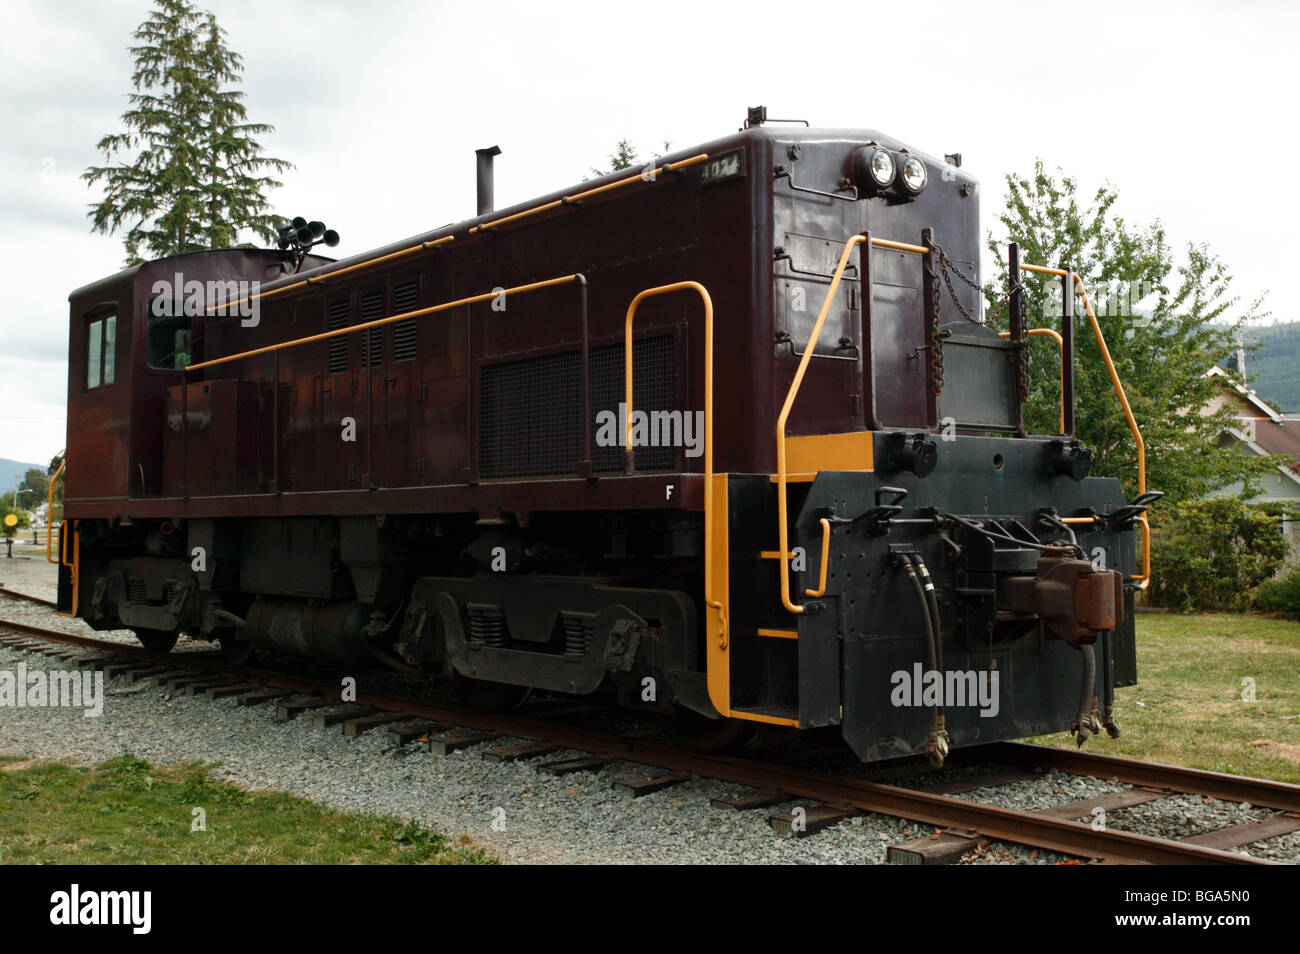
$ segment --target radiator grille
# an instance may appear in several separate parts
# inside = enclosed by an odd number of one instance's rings
[[[564,476],[577,474],[583,447],[580,352],[574,351],[538,357],[519,359],[483,367],[480,388],[479,467],[482,479],[495,479],[528,476]],[[592,348],[590,356],[593,472],[614,474],[622,470],[622,446],[599,447],[595,419],[602,410],[616,413],[624,398],[623,345],[611,344]],[[679,410],[672,336],[659,336],[634,342],[634,408],[641,410]],[[637,448],[637,471],[671,470],[674,466],[680,449],[670,446]]]
[[[665,335],[634,341],[633,408],[649,412],[683,410],[678,402],[672,337]],[[604,409],[618,414],[619,407],[625,400],[625,368],[624,349],[622,343],[592,348],[590,363],[592,391],[591,403],[593,419]],[[637,471],[672,470],[681,449],[672,446],[637,446],[635,457]],[[593,471],[597,473],[622,472],[624,447],[620,446],[603,447],[596,443],[593,430]]]
[[[383,345],[383,327],[377,327],[363,332],[362,351],[362,367],[376,367],[382,363]],[[360,322],[364,323],[385,317],[383,311],[383,293],[373,292],[361,297]]]
[[[393,324],[393,362],[413,361],[417,355],[417,336],[416,319],[412,318]],[[393,287],[393,314],[401,314],[416,309],[418,300],[418,282],[412,281]]]
[[[328,340],[328,374],[334,374],[348,371],[349,357],[348,336],[342,335]],[[345,327],[348,321],[349,299],[341,299],[330,303],[327,318],[327,330],[334,330]]]

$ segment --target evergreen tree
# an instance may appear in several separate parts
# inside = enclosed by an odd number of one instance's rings
[[[239,245],[241,233],[249,233],[266,243],[273,243],[280,220],[269,212],[266,191],[282,184],[271,176],[292,168],[289,162],[264,156],[257,137],[273,131],[273,126],[248,122],[243,92],[228,85],[238,83],[243,70],[242,58],[226,46],[226,35],[211,13],[199,10],[186,0],[155,0],[155,8],[133,35],[139,45],[129,48],[135,60],[128,111],[122,115],[124,131],[102,137],[97,146],[109,163],[119,154],[133,154],[129,161],[89,168],[81,177],[91,184],[103,182],[104,198],[88,211],[94,233],[114,234],[122,229],[128,264],[172,254]]]
[[[1081,276],[1146,445],[1148,488],[1165,492],[1172,501],[1202,497],[1238,480],[1250,482],[1276,465],[1272,459],[1241,453],[1234,442],[1220,443],[1221,431],[1233,424],[1231,407],[1209,416],[1201,413],[1221,391],[1222,383],[1204,373],[1233,353],[1242,325],[1263,316],[1262,297],[1245,304],[1231,290],[1232,278],[1225,264],[1204,244],[1189,244],[1179,263],[1159,221],[1137,227],[1112,213],[1118,192],[1106,185],[1089,202],[1081,201],[1075,180],[1059,172],[1051,176],[1038,161],[1032,176],[1007,174],[1006,209],[997,217],[1001,234],[989,236],[989,247],[1004,264],[1007,241],[1019,242],[1022,262],[1068,267]],[[1075,299],[1076,436],[1094,452],[1093,474],[1120,478],[1130,498],[1136,494],[1136,447],[1079,297]],[[1057,434],[1059,423],[1059,363],[1055,343],[1045,336],[1032,338],[1030,395],[1025,422],[1032,433]],[[1029,327],[1060,327],[1060,279],[1022,273]],[[1006,287],[989,291],[989,307],[997,330],[1007,330]]]
[[[628,169],[636,165],[645,165],[643,161],[639,159],[637,149],[631,141],[626,139],[620,139],[617,144],[614,151],[608,156],[609,168],[605,169],[591,168],[593,175],[598,177],[606,175],[612,172]],[[671,142],[666,140],[662,144],[662,152],[667,154],[671,149]]]

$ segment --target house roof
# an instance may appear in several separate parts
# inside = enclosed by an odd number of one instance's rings
[[[1293,472],[1300,468],[1300,421],[1261,420],[1256,423],[1255,432],[1255,442],[1269,454],[1285,455],[1291,458],[1291,462],[1288,466]]]
[[[1206,372],[1206,376],[1216,376],[1222,378],[1224,382],[1229,385],[1248,403],[1254,408],[1262,413],[1272,422],[1279,423],[1283,421],[1282,415],[1261,399],[1255,392],[1239,382],[1220,366],[1213,366]]]
[[[1278,455],[1289,458],[1288,462],[1277,468],[1279,472],[1300,483],[1300,419],[1288,418],[1276,411],[1251,390],[1239,382],[1221,367],[1215,366],[1206,372],[1207,376],[1218,377],[1235,391],[1239,398],[1262,415],[1239,418],[1253,433],[1233,427],[1228,428],[1226,432],[1247,446],[1252,452],[1261,455]]]

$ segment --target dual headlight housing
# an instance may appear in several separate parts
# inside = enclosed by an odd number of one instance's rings
[[[895,152],[876,144],[870,144],[857,150],[854,157],[854,173],[862,192],[894,196],[906,200],[920,194],[927,184],[928,176],[924,162],[917,157],[904,152]]]

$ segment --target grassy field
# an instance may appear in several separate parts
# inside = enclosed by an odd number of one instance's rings
[[[160,770],[130,756],[117,757],[92,769],[0,756],[0,863],[321,864],[376,863],[495,863],[483,850],[451,843],[443,836],[420,827],[371,816],[340,813],[282,793],[251,792],[211,779],[205,766],[195,764]],[[205,810],[206,831],[192,831],[195,807]]]
[[[1218,771],[1300,783],[1300,623],[1241,615],[1142,614],[1137,617],[1138,686],[1117,690],[1116,719],[1123,732],[1118,740],[1095,736],[1086,743],[1085,750]],[[1073,738],[1062,734],[1033,740],[1040,743],[1064,747],[1074,746]],[[1253,680],[1254,700],[1244,698]]]

